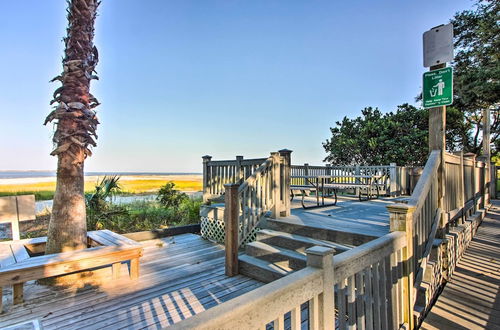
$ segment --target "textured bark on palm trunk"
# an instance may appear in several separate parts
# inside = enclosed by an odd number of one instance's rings
[[[50,102],[56,106],[45,120],[45,124],[56,120],[56,129],[53,139],[56,149],[50,154],[58,157],[57,172],[57,181],[52,213],[49,225],[46,254],[85,248],[87,243],[86,230],[86,218],[84,192],[84,161],[86,157],[91,155],[90,146],[95,146],[96,132],[98,121],[94,109],[99,103],[90,93],[90,81],[98,78],[94,74],[98,58],[97,50],[93,44],[95,16],[99,2],[92,0],[69,0],[68,5],[68,22],[67,35],[64,39],[65,45],[65,56],[63,60],[63,72],[51,81],[59,81],[63,84],[54,93],[54,99]]]

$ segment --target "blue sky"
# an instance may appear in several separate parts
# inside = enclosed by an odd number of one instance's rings
[[[97,69],[100,79],[92,85],[92,92],[103,104],[97,108],[100,120],[98,146],[86,164],[87,171],[201,171],[201,155],[210,154],[216,159],[230,159],[237,155],[248,157],[265,157],[269,152],[284,148],[293,149],[292,163],[320,164],[325,155],[322,144],[329,136],[329,127],[345,116],[356,117],[365,106],[379,107],[383,112],[394,110],[399,103],[413,102],[421,87],[422,61],[422,33],[432,27],[449,21],[455,12],[471,8],[471,0],[367,1],[228,0],[224,1],[103,0],[97,21],[95,42],[101,56]],[[64,0],[0,1],[0,142],[0,170],[55,169],[56,159],[50,156],[52,127],[42,127],[53,91],[60,85],[47,82],[60,72],[66,23]]]

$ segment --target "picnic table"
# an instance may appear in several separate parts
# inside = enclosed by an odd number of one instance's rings
[[[294,197],[293,191],[299,190],[302,191],[302,206],[304,209],[318,207],[334,206],[337,202],[337,194],[338,190],[349,189],[357,189],[359,200],[364,201],[368,200],[379,197],[379,190],[380,180],[384,175],[301,175],[298,176],[291,176],[292,179],[304,179],[307,184],[299,185],[291,185],[290,188],[292,201]],[[306,206],[304,203],[304,197],[307,191],[316,191],[316,206]],[[329,204],[325,204],[325,198],[332,198],[333,196],[334,202]],[[375,189],[376,195],[372,194]],[[362,191],[366,191],[365,195]]]

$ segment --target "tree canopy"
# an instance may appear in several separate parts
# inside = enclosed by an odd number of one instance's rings
[[[407,104],[399,105],[396,111],[383,114],[378,108],[367,107],[361,111],[362,115],[354,119],[344,117],[342,121],[336,123],[336,127],[329,128],[333,136],[322,145],[328,154],[324,160],[333,164],[346,165],[354,164],[371,165],[388,164],[392,162],[399,164],[423,164],[427,158],[428,130],[428,112]]]
[[[453,107],[463,113],[464,122],[460,133],[456,142],[461,145],[464,151],[480,154],[482,142],[482,128],[483,110],[488,108],[497,110],[492,112],[491,131],[491,142],[496,146],[494,152],[499,149],[499,124],[498,111],[500,104],[500,64],[499,60],[500,54],[500,1],[479,0],[475,5],[474,9],[456,13],[451,21],[454,27],[454,38],[455,56],[452,64],[454,71],[454,100]]]

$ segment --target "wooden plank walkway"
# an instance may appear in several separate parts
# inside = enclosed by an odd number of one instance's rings
[[[338,201],[335,206],[322,207],[309,209],[303,209],[300,202],[301,196],[296,196],[292,203],[291,216],[286,218],[279,218],[280,221],[287,221],[293,223],[300,223],[311,227],[326,228],[334,230],[338,230],[379,237],[389,233],[389,213],[385,207],[394,202],[394,198],[383,197],[373,200],[360,202],[357,197],[339,195]],[[305,197],[306,205],[311,206],[316,203],[316,197]],[[331,203],[330,199],[325,199],[325,203]]]
[[[420,328],[428,329],[500,329],[500,201],[493,201],[493,205],[477,232],[470,245],[460,260],[450,282],[446,286]]]
[[[12,306],[10,298],[3,303],[10,309],[0,316],[0,328],[34,319],[38,319],[44,329],[123,329],[162,328],[182,320],[263,285],[264,284],[243,276],[238,276],[230,278],[224,275],[224,254],[223,247],[209,242],[197,235],[187,234],[162,239],[142,242],[144,248],[144,256],[141,260],[141,275],[138,281],[131,281],[128,277],[127,263],[122,264],[121,278],[116,281],[111,280],[111,266],[94,272],[96,277],[109,278],[102,285],[78,290],[56,289],[30,283],[26,285],[25,293],[26,303],[20,306]]]

